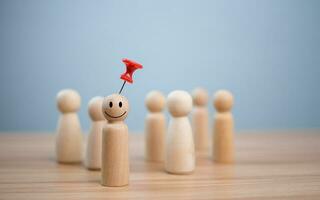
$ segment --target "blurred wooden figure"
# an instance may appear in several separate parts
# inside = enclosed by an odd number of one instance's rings
[[[157,91],[151,91],[147,96],[145,102],[146,106],[150,112],[147,115],[145,122],[145,140],[146,144],[145,149],[146,160],[156,162],[164,162],[165,146],[165,141],[166,123],[165,116],[163,112],[162,112],[165,106],[165,98],[161,92]]]
[[[89,132],[87,143],[86,153],[85,164],[86,168],[92,170],[100,170],[101,166],[101,161],[102,135],[102,131],[104,124],[105,126],[106,121],[102,112],[102,106],[103,98],[101,97],[95,97],[90,100],[90,101],[88,105],[88,113],[92,121],[91,128]]]
[[[195,150],[192,132],[191,126],[188,117],[188,115],[192,109],[192,99],[189,93],[184,91],[178,90],[171,92],[168,96],[167,103],[169,112],[172,116],[169,123],[167,139],[166,150],[165,165],[165,169],[168,173],[177,174],[189,174],[193,172],[195,168]]]
[[[193,102],[194,108],[192,114],[192,124],[194,137],[195,145],[196,150],[203,151],[208,149],[209,138],[208,127],[208,112],[207,107],[208,99],[208,95],[206,90],[201,88],[197,88],[192,92]]]
[[[217,112],[214,118],[213,139],[213,158],[215,162],[222,163],[230,163],[234,162],[234,144],[233,121],[233,117],[231,111],[233,104],[233,98],[232,94],[228,91],[224,90],[219,90],[221,91],[216,92],[214,96],[214,100],[213,104]]]
[[[56,142],[56,158],[58,162],[63,163],[78,163],[82,161],[83,145],[83,138],[81,130],[81,127],[77,113],[76,112],[80,109],[81,100],[80,96],[77,91],[69,89],[60,91],[57,95],[57,106],[60,112],[62,113],[59,120],[58,124]]]
[[[102,177],[101,184],[104,186],[115,187],[120,186],[124,186],[129,184],[129,165],[128,132],[128,128],[124,121],[127,116],[129,109],[129,105],[128,101],[124,96],[117,94],[113,94],[105,98],[104,97],[102,108],[103,113],[108,122],[103,128],[102,143],[102,162],[101,173]]]

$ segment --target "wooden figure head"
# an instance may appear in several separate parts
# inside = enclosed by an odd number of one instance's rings
[[[89,101],[88,106],[88,111],[90,118],[94,121],[99,121],[104,120],[104,116],[101,109],[103,101],[103,97],[97,96],[98,97],[94,97]]]
[[[64,89],[66,90],[61,90],[57,95],[57,106],[60,111],[60,112],[65,113],[75,112],[79,110],[81,102],[81,98],[77,91],[70,89]]]
[[[160,112],[164,109],[165,105],[165,98],[163,94],[161,92],[153,90],[154,91],[149,92],[146,97],[145,102],[146,106],[150,112]]]
[[[102,106],[102,110],[105,118],[110,122],[123,121],[127,117],[129,110],[129,103],[127,99],[123,96],[118,94],[113,94],[104,98]]]
[[[191,112],[192,108],[192,99],[189,93],[185,91],[179,90],[178,90],[171,92],[168,96],[167,105],[168,103],[168,109],[172,116],[175,117],[181,117],[186,116]]]
[[[217,111],[220,112],[229,112],[231,109],[233,105],[233,97],[231,93],[229,91],[225,90],[220,90],[215,93],[214,98],[213,104]]]
[[[208,94],[206,90],[202,88],[195,88],[197,89],[193,90],[192,94],[193,100],[193,104],[196,106],[206,106],[206,105],[208,102]]]

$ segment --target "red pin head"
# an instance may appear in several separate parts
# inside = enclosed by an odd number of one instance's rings
[[[130,82],[128,83],[133,83],[133,75],[134,71],[138,69],[142,69],[143,67],[142,65],[134,61],[127,59],[125,59],[121,60],[125,63],[126,67],[126,72],[122,74],[120,78],[125,81]]]
[[[138,69],[142,69],[143,67],[142,65],[134,61],[127,59],[126,59],[121,60],[125,63],[126,67],[126,72],[122,74],[120,78],[125,81],[123,83],[123,84],[119,92],[120,95],[126,82],[133,83],[133,75],[134,71]]]

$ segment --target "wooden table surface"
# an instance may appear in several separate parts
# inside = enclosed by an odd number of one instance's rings
[[[144,162],[143,153],[144,147],[143,135],[130,134],[130,164],[131,170],[129,187],[111,188],[103,187],[99,184],[100,178],[100,171],[88,171],[81,165],[61,165],[56,163],[54,159],[54,134],[0,134],[0,199],[153,199],[268,199],[320,199],[320,129],[311,131],[257,132],[236,134],[236,164],[229,165],[214,164],[205,152],[197,154],[197,165],[195,173],[191,175],[173,175],[165,173],[162,164]]]

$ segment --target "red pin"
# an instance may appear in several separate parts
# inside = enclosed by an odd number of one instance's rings
[[[119,92],[119,94],[121,93],[126,82],[133,83],[133,75],[134,71],[138,69],[142,69],[143,67],[142,65],[134,61],[127,59],[125,59],[121,60],[125,63],[126,67],[126,72],[122,74],[120,78],[123,80],[124,80],[124,82]]]

